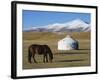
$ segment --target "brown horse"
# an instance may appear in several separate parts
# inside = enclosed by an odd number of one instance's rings
[[[28,51],[28,62],[31,63],[32,63],[31,58],[33,58],[34,62],[37,63],[37,61],[35,59],[35,54],[43,55],[43,60],[44,64],[46,62],[48,62],[48,54],[49,56],[49,61],[52,62],[53,56],[52,52],[48,45],[43,45],[33,44],[29,46]]]

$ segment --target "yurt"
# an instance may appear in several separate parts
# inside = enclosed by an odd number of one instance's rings
[[[79,49],[79,45],[78,41],[77,41],[70,36],[71,35],[67,35],[65,38],[59,41],[58,42],[58,50],[78,50]]]

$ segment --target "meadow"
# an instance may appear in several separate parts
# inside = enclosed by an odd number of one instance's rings
[[[90,59],[91,54],[90,51],[90,32],[79,32],[63,33],[58,33],[42,32],[23,32],[23,69],[37,69],[41,68],[39,69],[44,68],[56,68],[60,67],[58,68],[65,67],[75,67],[88,66],[92,65],[89,63],[91,62]],[[28,63],[28,47],[32,44],[47,44],[51,49],[53,53],[54,57],[53,62],[51,63],[43,63],[43,56],[41,55],[37,55],[35,56],[38,63],[31,63],[33,64]],[[58,50],[57,47],[58,41],[66,37],[67,35],[71,35],[74,39],[78,40],[79,44],[79,50],[68,50],[62,51],[64,50]]]

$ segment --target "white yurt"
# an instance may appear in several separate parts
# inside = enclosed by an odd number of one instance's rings
[[[79,46],[78,41],[77,41],[74,39],[69,35],[68,34],[65,38],[59,41],[58,42],[58,50],[75,50],[79,49]]]

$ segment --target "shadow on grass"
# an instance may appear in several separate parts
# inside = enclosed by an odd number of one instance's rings
[[[89,49],[77,49],[80,50],[91,50]]]
[[[71,60],[59,60],[55,62],[73,62],[80,61],[84,61],[86,59],[75,59]]]
[[[55,54],[69,54],[67,55],[76,54],[89,54],[90,53],[90,49],[81,49],[77,50],[72,50],[66,51],[68,50],[64,51],[55,52]]]
[[[71,55],[76,54],[89,54],[89,52],[58,52],[60,53],[55,53],[55,55],[58,54],[60,55],[61,54]]]

